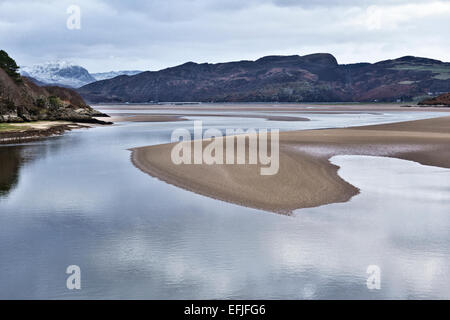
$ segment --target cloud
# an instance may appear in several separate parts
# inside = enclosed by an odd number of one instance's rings
[[[409,54],[450,61],[450,44],[447,40],[446,30],[450,29],[450,1],[404,0],[357,1],[353,0],[312,1],[296,0],[227,0],[167,0],[163,1],[117,0],[50,0],[37,2],[29,0],[1,0],[0,5],[0,47],[11,53],[22,66],[57,59],[71,60],[84,66],[93,72],[117,69],[136,69],[155,70],[189,61],[204,62],[220,62],[233,60],[252,59],[271,54],[306,54],[316,52],[331,52],[342,63],[365,61],[373,62]],[[73,3],[81,7],[81,30],[70,30],[66,29],[67,7]]]

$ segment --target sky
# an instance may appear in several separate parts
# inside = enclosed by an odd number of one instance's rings
[[[321,52],[332,53],[340,63],[373,62],[409,55],[427,57],[450,62],[450,0],[316,0],[94,0],[0,0],[0,49],[7,51],[22,67],[58,60],[68,61],[84,66],[91,72],[102,72],[114,70],[158,70],[191,61],[215,63],[242,60],[254,60],[267,55],[302,55]]]

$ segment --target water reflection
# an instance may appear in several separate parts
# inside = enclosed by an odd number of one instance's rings
[[[61,150],[65,146],[61,142],[61,137],[47,138],[53,143],[47,143],[43,141],[39,141],[26,144],[0,146],[0,197],[6,197],[17,186],[20,176],[21,169],[28,163],[30,163],[37,159],[43,159],[48,156],[55,154]]]
[[[164,299],[193,298],[202,299],[225,298],[411,298],[450,297],[448,276],[450,235],[448,212],[448,182],[440,171],[407,166],[406,162],[374,172],[374,168],[383,168],[380,163],[370,163],[370,169],[358,167],[358,163],[342,163],[344,177],[361,188],[364,192],[352,202],[299,211],[294,217],[287,217],[213,200],[166,184],[139,171],[131,164],[129,148],[168,142],[173,128],[190,126],[185,123],[133,123],[124,125],[71,132],[61,137],[21,146],[0,147],[2,164],[5,159],[17,178],[5,169],[2,174],[6,192],[0,199],[0,298],[69,298],[133,298]],[[380,263],[384,278],[381,291],[371,292],[366,289],[366,266]],[[77,292],[68,291],[65,286],[67,265],[78,264],[82,270],[82,290]],[[235,119],[210,119],[204,124],[230,126]],[[380,181],[392,181],[391,188],[379,188]],[[365,170],[372,173],[379,181],[367,181]],[[435,173],[445,180],[430,180],[425,178]],[[241,123],[250,123],[246,118]]]
[[[6,195],[17,185],[22,159],[20,147],[5,147],[0,149],[0,196]]]

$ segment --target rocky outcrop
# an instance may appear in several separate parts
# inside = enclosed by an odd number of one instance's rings
[[[21,77],[20,81],[11,78],[4,70],[0,68],[0,122],[24,122],[42,120],[59,120],[88,123],[110,124],[105,122],[95,119],[96,116],[107,116],[95,110],[85,103],[82,97],[76,92],[70,89],[52,86],[46,87],[40,87],[26,77]]]
[[[443,94],[433,98],[426,99],[420,102],[419,105],[424,106],[439,106],[450,107],[450,93],[447,93]]]
[[[132,76],[120,76],[112,79],[94,82],[77,90],[89,102],[132,102],[136,103],[177,101],[182,102],[194,101],[203,102],[322,102],[376,101],[383,102],[409,101],[424,95],[450,91],[450,64],[435,60],[410,56],[379,62],[374,64],[363,63],[340,65],[331,54],[314,54],[303,56],[269,56],[253,61],[243,61],[213,64],[204,63],[200,64],[189,62],[179,66],[155,72],[145,72]]]

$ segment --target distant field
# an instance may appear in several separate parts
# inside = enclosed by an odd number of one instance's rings
[[[446,80],[450,79],[450,73],[443,73],[439,74],[433,77],[434,78],[440,80]]]
[[[432,77],[435,79],[442,80],[446,80],[450,79],[450,66],[434,65],[411,65],[406,64],[402,65],[398,65],[390,69],[395,70],[403,70],[424,71],[428,71],[434,73],[432,74],[436,74]]]

